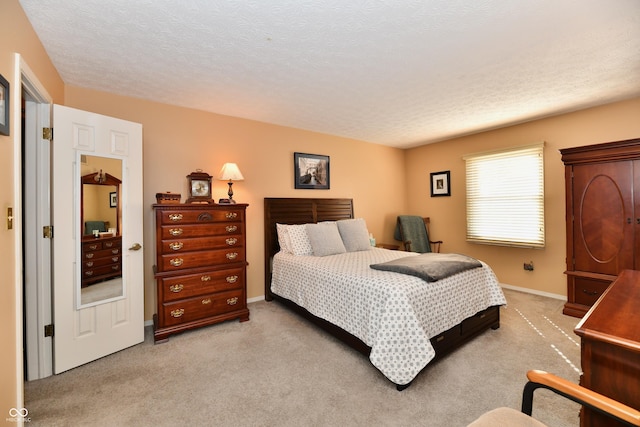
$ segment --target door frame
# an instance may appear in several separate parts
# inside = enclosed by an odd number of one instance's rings
[[[35,152],[42,143],[42,132],[37,130],[50,126],[52,98],[36,76],[19,54],[15,54],[16,75],[15,86],[20,91],[14,99],[20,107],[13,111],[20,111],[24,92],[29,99],[25,114],[25,122],[30,128],[25,130],[23,139],[21,125],[14,126],[16,148],[14,159],[15,204],[16,262],[16,298],[21,300],[16,303],[17,321],[20,331],[18,338],[21,342],[16,347],[19,366],[18,372],[20,385],[24,382],[26,366],[29,381],[52,376],[52,337],[44,337],[44,326],[51,322],[52,311],[51,290],[51,248],[38,249],[38,261],[28,273],[36,277],[36,287],[26,292],[23,287],[27,265],[23,264],[23,247],[33,243],[22,242],[23,232],[28,229],[34,230],[37,237],[43,220],[50,218],[50,204],[36,198],[30,202],[35,202],[34,212],[25,212],[25,201],[22,196],[23,187],[22,174],[31,174],[39,179],[39,185],[46,189],[43,197],[48,199],[50,191],[50,173],[39,174]],[[22,144],[30,149],[25,152],[29,159],[22,159]],[[24,348],[26,360],[22,360]],[[23,388],[19,392],[23,400]]]

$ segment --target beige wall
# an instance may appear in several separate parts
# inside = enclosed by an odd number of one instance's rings
[[[0,353],[0,425],[16,425],[7,421],[10,407],[21,407],[22,399],[22,357],[16,358],[16,352],[22,347],[16,343],[22,343],[21,312],[21,286],[16,283],[16,262],[20,262],[22,255],[15,250],[16,240],[20,238],[15,229],[11,230],[7,228],[6,214],[7,208],[12,207],[16,215],[20,216],[19,196],[14,190],[17,184],[14,179],[14,156],[19,153],[21,143],[15,143],[14,139],[20,140],[20,128],[12,124],[11,136],[0,135],[0,199],[0,271],[2,271],[2,296],[0,300],[0,342],[2,346]],[[19,53],[32,71],[36,73],[50,95],[59,103],[63,103],[63,83],[38,40],[17,0],[1,0],[0,5],[0,74],[10,82],[12,99],[19,99],[20,90],[14,82],[15,53]],[[19,116],[19,110],[11,110],[11,122]]]
[[[640,98],[501,129],[410,149],[405,152],[407,175],[407,204],[409,212],[432,217],[432,237],[444,240],[443,251],[465,253],[484,260],[491,265],[502,283],[559,295],[566,295],[565,256],[566,251],[564,169],[558,149],[640,137]],[[546,247],[542,249],[524,249],[466,243],[465,166],[462,157],[467,154],[533,143],[545,141],[545,209]],[[429,173],[451,170],[451,197],[430,197]],[[534,261],[535,270],[531,272],[523,270],[523,262]]]
[[[152,269],[154,262],[154,222],[152,208],[156,193],[168,191],[182,194],[184,200],[187,194],[187,175],[199,168],[216,177],[224,162],[236,162],[246,180],[233,184],[236,201],[249,203],[247,218],[248,298],[264,296],[264,260],[263,197],[354,197],[355,216],[365,218],[371,232],[381,241],[392,238],[393,221],[405,208],[404,151],[379,145],[252,121],[107,94],[80,88],[66,86],[65,91],[66,106],[142,123],[143,127],[144,199],[145,295],[145,319],[149,320],[155,312],[155,286]],[[296,151],[330,156],[330,190],[295,190],[293,182],[293,155]],[[227,183],[213,179],[213,194],[215,199],[226,197]]]

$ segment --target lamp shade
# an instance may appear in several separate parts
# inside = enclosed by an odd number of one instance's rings
[[[225,163],[222,168],[219,175],[219,180],[237,181],[244,180],[243,176],[238,167],[236,163]]]

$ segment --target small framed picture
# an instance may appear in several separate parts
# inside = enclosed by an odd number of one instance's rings
[[[0,134],[6,135],[10,135],[10,118],[9,114],[10,108],[9,100],[10,94],[9,89],[10,87],[8,81],[0,74]]]
[[[117,193],[115,192],[110,192],[110,207],[113,208],[117,207]]]
[[[450,171],[442,171],[440,172],[435,172],[430,174],[431,181],[430,184],[431,193],[431,197],[444,196],[451,196],[450,185]]]
[[[330,189],[330,161],[329,156],[301,153],[296,152],[294,155],[294,177],[295,189]]]

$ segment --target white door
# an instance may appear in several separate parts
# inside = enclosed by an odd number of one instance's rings
[[[142,125],[135,123],[61,106],[53,105],[53,129],[52,220],[54,229],[53,246],[54,373],[57,374],[144,341],[143,264],[143,252],[140,247],[143,240],[142,171]],[[118,232],[122,237],[122,292],[116,297],[110,297],[97,303],[85,304],[81,301],[80,278],[80,248],[83,239],[81,205],[81,162],[88,157],[122,160],[122,182],[118,210],[122,212]]]

